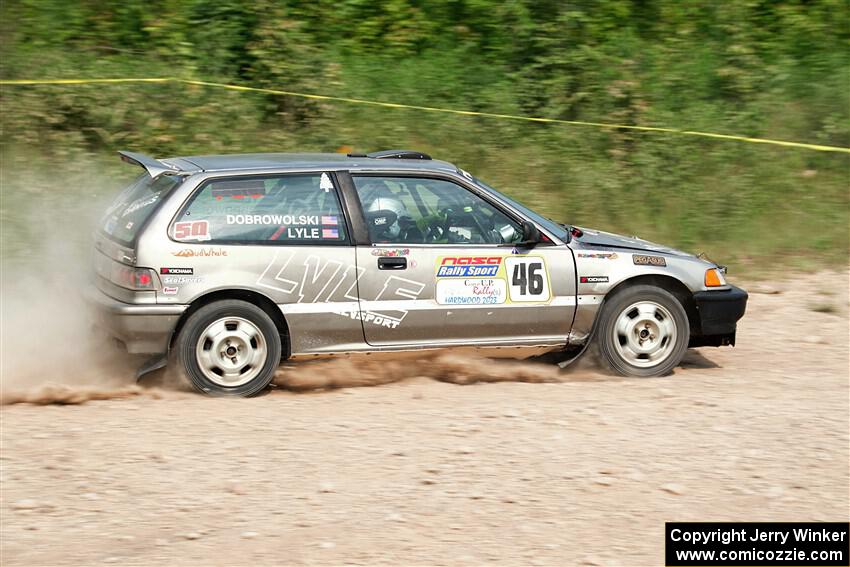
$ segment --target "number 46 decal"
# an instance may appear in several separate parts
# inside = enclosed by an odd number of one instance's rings
[[[547,302],[550,298],[548,276],[543,259],[539,257],[510,257],[505,259],[506,266],[509,282],[509,293],[511,302]]]

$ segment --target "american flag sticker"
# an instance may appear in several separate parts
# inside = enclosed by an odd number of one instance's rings
[[[337,216],[322,216],[321,219],[321,224],[326,225],[338,225],[338,223]]]
[[[334,239],[339,238],[339,231],[336,229],[330,228],[322,228],[322,238],[327,239]]]

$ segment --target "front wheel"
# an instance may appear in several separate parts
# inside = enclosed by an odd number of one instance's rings
[[[176,347],[177,362],[196,390],[212,395],[249,396],[257,394],[268,386],[280,361],[281,353],[281,340],[275,324],[265,311],[253,304],[238,300],[223,300],[206,305],[190,316],[178,336]]]
[[[690,333],[687,315],[680,301],[668,291],[654,286],[639,285],[624,289],[609,299],[603,307],[596,336],[600,355],[607,364],[618,373],[629,376],[648,377],[665,375],[678,365],[686,352]]]

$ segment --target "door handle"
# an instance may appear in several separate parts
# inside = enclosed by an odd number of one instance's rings
[[[407,268],[407,258],[403,257],[378,257],[378,266],[379,270],[403,270]]]

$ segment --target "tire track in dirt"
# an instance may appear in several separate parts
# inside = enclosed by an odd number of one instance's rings
[[[362,357],[283,364],[276,373],[271,387],[298,393],[349,388],[374,387],[411,379],[424,378],[460,385],[503,382],[542,383],[614,379],[618,378],[586,370],[592,363],[582,365],[585,369],[573,368],[564,372],[553,364],[539,362],[495,360],[473,354],[430,354],[423,356],[406,356],[373,360]],[[0,405],[24,404],[43,405],[67,405],[82,404],[90,401],[144,397],[154,399],[172,398],[187,394],[189,385],[169,383],[161,375],[150,380],[155,386],[147,387],[130,383],[124,386],[99,387],[82,383],[75,384],[49,383],[30,389],[0,391]],[[96,383],[98,374],[94,373],[92,382]]]

